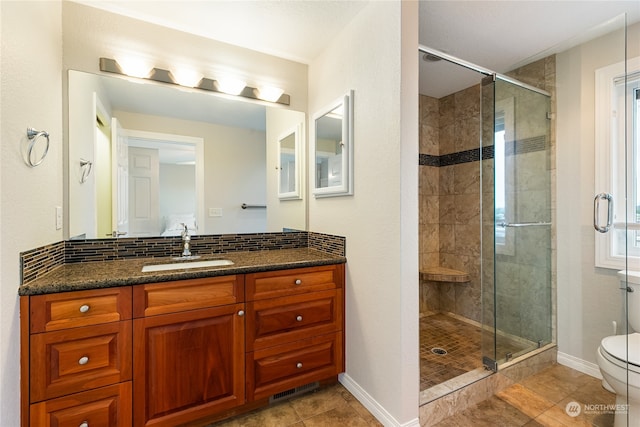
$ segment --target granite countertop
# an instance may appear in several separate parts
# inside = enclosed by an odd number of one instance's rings
[[[229,259],[234,265],[215,267],[206,267],[142,273],[142,267],[146,265],[161,264],[184,261],[174,260],[170,257],[162,258],[136,258],[124,260],[91,262],[64,264],[41,277],[19,287],[19,295],[35,295],[80,290],[94,289],[188,279],[250,273],[286,269],[345,263],[347,258],[308,248],[237,252],[205,255],[195,261],[200,261],[212,259]]]

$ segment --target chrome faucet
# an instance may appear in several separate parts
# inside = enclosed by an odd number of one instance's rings
[[[187,225],[185,223],[181,223],[184,228],[181,234],[182,237],[183,247],[182,257],[191,257],[190,244],[191,237],[190,237]]]

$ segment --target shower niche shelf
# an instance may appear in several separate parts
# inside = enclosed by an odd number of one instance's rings
[[[470,281],[470,277],[468,273],[458,270],[441,267],[430,267],[420,271],[420,280],[453,283],[466,283]]]

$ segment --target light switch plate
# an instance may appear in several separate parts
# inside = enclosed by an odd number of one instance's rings
[[[223,217],[222,208],[209,208],[209,217]]]

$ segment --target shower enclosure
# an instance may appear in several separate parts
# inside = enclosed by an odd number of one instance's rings
[[[550,125],[552,117],[549,92],[507,80],[498,76],[489,76],[483,80],[481,92],[482,112],[481,171],[482,237],[482,298],[483,316],[482,342],[483,364],[495,371],[498,364],[543,346],[552,342],[552,306],[551,235],[552,217],[551,200]]]
[[[435,83],[421,92],[421,244],[421,315],[420,323],[421,386],[430,392],[421,394],[421,403],[438,398],[437,385],[443,391],[476,381],[492,371],[497,371],[499,365],[554,342],[552,322],[553,305],[552,236],[552,165],[550,153],[554,144],[550,130],[553,121],[551,95],[543,89],[554,85],[552,56],[514,70],[517,76],[526,79],[528,83],[496,73],[430,48],[419,47],[430,77]],[[456,75],[456,84],[444,90],[437,76],[449,77]],[[464,348],[465,355],[455,354],[459,348]]]

